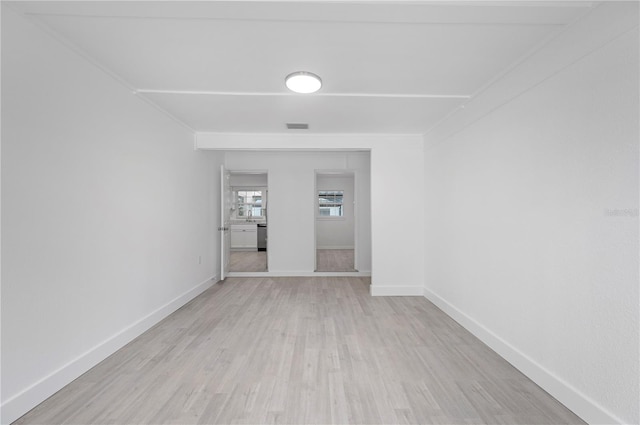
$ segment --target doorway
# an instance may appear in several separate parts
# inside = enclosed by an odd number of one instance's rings
[[[243,273],[262,272],[268,272],[268,174],[263,171],[229,171],[229,183],[232,202],[230,216],[229,273],[239,272]]]
[[[315,240],[316,244],[315,255],[315,272],[356,272],[355,240],[356,218],[355,210],[356,206],[355,197],[355,172],[345,170],[333,171],[326,171],[316,170],[315,181]]]

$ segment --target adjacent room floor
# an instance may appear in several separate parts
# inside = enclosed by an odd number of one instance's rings
[[[267,251],[231,251],[230,258],[229,271],[234,272],[267,272]]]
[[[581,420],[423,297],[370,297],[368,277],[316,277],[312,278],[230,278],[208,290],[21,418],[17,423],[132,424],[227,424],[231,423],[344,424],[390,424],[409,423],[436,424],[582,424]]]
[[[317,249],[316,252],[317,258],[316,267],[316,271],[321,272],[355,272],[354,263],[354,249]]]

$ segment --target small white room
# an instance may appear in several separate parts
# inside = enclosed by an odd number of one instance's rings
[[[435,423],[638,424],[640,420],[640,123],[640,10],[638,1],[279,1],[1,2],[1,190],[0,423]],[[292,90],[298,77],[316,84]]]

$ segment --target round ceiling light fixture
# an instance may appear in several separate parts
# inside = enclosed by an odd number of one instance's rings
[[[322,84],[321,78],[311,72],[300,71],[289,74],[284,81],[288,89],[297,93],[307,94],[317,92],[321,88]]]

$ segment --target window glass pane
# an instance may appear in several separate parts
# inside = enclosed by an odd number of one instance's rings
[[[342,217],[344,213],[343,210],[343,198],[344,192],[336,190],[322,190],[318,192],[318,200],[319,208],[318,215],[324,217]]]
[[[242,218],[259,218],[263,217],[262,198],[262,191],[248,190],[236,190],[236,205],[237,217]]]

